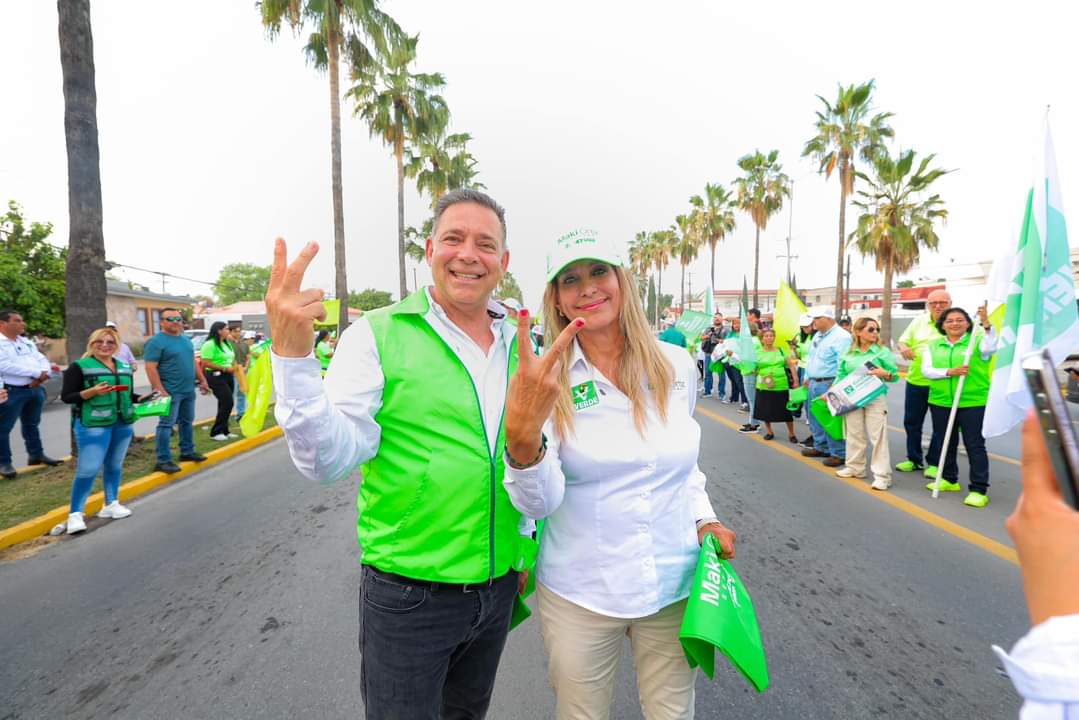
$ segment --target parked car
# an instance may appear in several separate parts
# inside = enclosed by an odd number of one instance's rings
[[[198,352],[201,346],[206,340],[208,337],[208,330],[202,329],[189,329],[183,331],[184,335],[191,339],[196,353]]]

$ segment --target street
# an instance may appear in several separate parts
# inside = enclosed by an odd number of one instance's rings
[[[5,656],[0,667],[0,718],[91,717],[146,718],[342,718],[359,716],[357,621],[359,554],[355,537],[355,479],[327,487],[303,481],[292,467],[284,443],[279,441],[131,503],[135,515],[74,538],[63,538],[28,558],[0,563],[0,630]],[[1008,648],[1028,629],[1019,570],[998,552],[1011,544],[1002,526],[1018,492],[1017,442],[1013,435],[991,443],[991,505],[979,511],[962,506],[962,493],[931,500],[920,475],[896,474],[892,492],[872,493],[797,455],[781,430],[771,443],[733,431],[747,417],[707,397],[697,404],[703,439],[700,460],[719,517],[739,533],[735,567],[754,599],[769,659],[772,686],[760,696],[720,657],[715,682],[698,676],[697,718],[943,718],[1009,719],[1017,717],[1020,702],[989,648],[994,642]],[[511,634],[501,665],[489,718],[552,718],[555,700],[546,680],[543,648],[535,616]],[[611,717],[641,719],[627,642]],[[890,425],[901,427],[902,385],[890,392]],[[889,433],[893,463],[903,457],[903,434]],[[946,522],[927,521],[925,510],[967,530],[965,540]]]

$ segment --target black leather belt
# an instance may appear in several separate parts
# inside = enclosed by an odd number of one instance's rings
[[[383,571],[371,566],[366,566],[373,573],[380,578],[399,584],[425,588],[433,592],[446,591],[467,593],[489,588],[496,582],[502,579],[505,575],[476,583],[462,584],[438,582],[411,578]]]
[[[3,387],[8,390],[19,389],[33,389],[28,385],[13,385],[5,383]]]
[[[835,379],[833,375],[832,377],[813,377],[809,378],[810,381],[815,382],[829,382]]]

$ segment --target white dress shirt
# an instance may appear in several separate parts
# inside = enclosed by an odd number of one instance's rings
[[[573,603],[603,615],[626,618],[644,617],[688,596],[699,552],[696,520],[716,516],[705,488],[706,478],[697,465],[701,431],[692,414],[695,406],[697,375],[694,359],[682,348],[660,342],[656,343],[674,368],[674,381],[669,399],[667,423],[662,423],[652,406],[643,439],[636,429],[629,398],[587,361],[576,340],[568,378],[575,387],[592,381],[598,403],[576,410],[573,437],[559,438],[550,419],[543,426],[549,445],[541,463],[519,471],[507,465],[504,483],[513,503],[527,518],[546,518],[537,565],[538,578],[547,588]]]
[[[1079,717],[1079,614],[1051,618],[1033,628],[1014,646],[1010,655],[996,645],[992,648],[1003,664],[1016,690],[1025,699],[1020,714],[1020,720],[1066,720]]]
[[[16,386],[28,386],[44,372],[51,372],[51,366],[47,358],[40,352],[32,341],[21,336],[12,340],[0,333],[0,377],[5,384]]]
[[[293,462],[306,478],[323,482],[333,482],[346,476],[378,453],[381,430],[375,419],[381,407],[384,378],[377,346],[368,320],[362,317],[341,334],[332,363],[323,382],[320,364],[313,353],[304,358],[287,358],[272,354],[273,383],[276,397],[275,416],[284,433]],[[425,287],[430,307],[424,318],[455,353],[468,371],[479,397],[490,453],[494,454],[506,396],[509,348],[515,337],[515,325],[504,322],[506,309],[492,300],[488,305],[494,341],[486,352],[451,321]]]

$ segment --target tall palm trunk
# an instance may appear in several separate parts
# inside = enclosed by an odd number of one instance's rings
[[[78,356],[78,349],[85,347],[90,333],[106,322],[106,289],[99,145],[96,112],[96,90],[92,32],[89,0],[58,0],[58,29],[63,81],[65,137],[68,163],[69,241],[65,278],[65,305],[67,353],[70,359]]]
[[[714,273],[715,269],[715,255],[716,251],[717,243],[711,243],[711,261],[710,274],[711,290],[714,291],[715,287]]]
[[[760,226],[758,223],[756,226],[755,253],[754,268],[754,281],[753,304],[754,308],[759,308],[758,288],[759,268],[759,246]]]
[[[328,71],[330,83],[331,138],[331,164],[334,235],[335,293],[340,302],[338,325],[338,338],[348,325],[346,257],[343,214],[343,195],[341,161],[341,141],[339,71],[339,30],[337,26],[339,19],[336,0],[333,1],[334,8],[327,11],[329,15],[327,26]]]
[[[844,291],[843,282],[844,278],[845,232],[845,217],[847,193],[847,178],[848,168],[847,161],[840,159],[840,176],[841,200],[839,214],[839,230],[835,303],[835,310],[837,317],[841,317],[843,313],[843,305]]]
[[[406,278],[405,253],[404,216],[404,176],[403,153],[403,130],[398,123],[395,145],[395,156],[397,168],[397,198],[398,244],[399,278],[400,298],[404,299],[408,294]]]
[[[659,319],[661,314],[662,283],[662,273],[663,267],[659,266],[657,273],[657,296],[656,311],[655,326],[658,331],[660,323]]]
[[[890,254],[886,260],[884,271],[884,286],[882,295],[881,330],[880,342],[886,347],[890,346],[892,325],[892,291],[894,267],[894,259]]]

